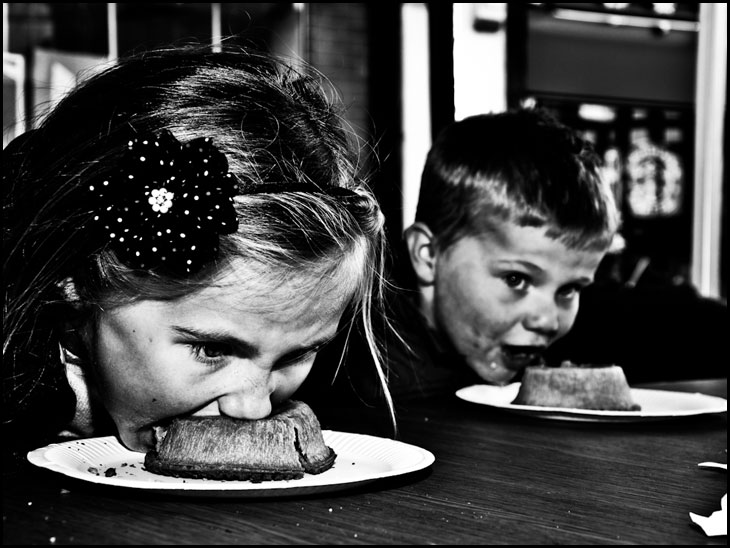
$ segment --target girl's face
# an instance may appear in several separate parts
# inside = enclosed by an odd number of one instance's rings
[[[569,249],[560,242],[545,236],[545,228],[523,227],[507,222],[499,233],[463,238],[436,257],[431,308],[426,314],[448,338],[474,371],[487,381],[499,384],[507,383],[523,368],[537,359],[547,347],[570,330],[577,314],[580,290],[591,283],[604,253],[599,251]]]
[[[350,285],[339,277],[321,280],[319,286],[304,278],[297,278],[285,284],[269,282],[263,277],[248,276],[245,281],[233,269],[214,285],[180,300],[168,302],[145,300],[102,313],[97,330],[96,373],[101,398],[117,426],[122,442],[132,450],[145,451],[153,447],[153,426],[178,415],[223,415],[244,419],[258,419],[268,416],[274,406],[290,397],[308,375],[318,350],[334,337],[351,293]]]

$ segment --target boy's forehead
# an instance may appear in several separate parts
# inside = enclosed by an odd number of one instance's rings
[[[547,234],[547,227],[524,227],[514,223],[507,223],[498,230],[476,236],[465,236],[457,240],[444,255],[442,259],[453,266],[462,263],[479,264],[509,267],[521,266],[536,271],[556,273],[561,272],[566,277],[592,278],[605,254],[605,250],[582,249],[569,247],[559,240]]]
[[[550,217],[532,213],[524,214],[514,212],[508,215],[486,215],[472,223],[471,230],[464,233],[480,237],[490,237],[503,242],[507,245],[515,245],[509,239],[521,229],[538,234],[549,240],[562,242],[567,248],[579,250],[588,249],[603,252],[607,251],[611,244],[615,231],[609,227],[605,227],[601,230],[586,226],[574,226],[566,227]]]
[[[472,236],[482,241],[488,242],[493,249],[497,249],[505,252],[519,254],[541,254],[549,250],[558,250],[567,254],[573,251],[584,251],[585,247],[568,245],[561,237],[567,231],[552,223],[546,223],[534,226],[530,225],[526,226],[510,219],[492,223],[490,228],[482,230]],[[595,251],[602,254],[606,251],[607,247],[598,247]]]
[[[536,236],[541,235],[548,237],[545,234],[551,225],[545,225],[525,227],[519,223],[512,217],[498,217],[492,216],[488,218],[480,219],[477,226],[473,226],[470,234],[466,234],[466,236],[473,236],[481,239],[493,241],[505,247],[514,247],[521,239],[515,235],[527,232]],[[522,231],[526,228],[530,228],[528,231]]]

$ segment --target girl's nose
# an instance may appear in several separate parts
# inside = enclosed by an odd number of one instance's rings
[[[270,415],[272,409],[271,396],[274,390],[272,375],[267,373],[255,379],[246,379],[238,386],[228,391],[217,399],[220,414],[229,416],[234,418],[251,420],[264,418]]]

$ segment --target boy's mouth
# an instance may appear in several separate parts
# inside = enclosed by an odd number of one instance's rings
[[[544,363],[543,354],[545,350],[545,346],[526,346],[506,345],[501,346],[502,354],[504,359],[505,365],[511,369],[520,369],[530,365],[538,365]]]

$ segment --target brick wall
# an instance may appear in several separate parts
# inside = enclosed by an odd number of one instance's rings
[[[309,13],[308,44],[306,53],[309,62],[328,77],[342,96],[343,101],[347,107],[347,119],[361,138],[368,138],[371,128],[368,110],[369,101],[368,92],[368,46],[366,5],[362,3],[308,3]]]

